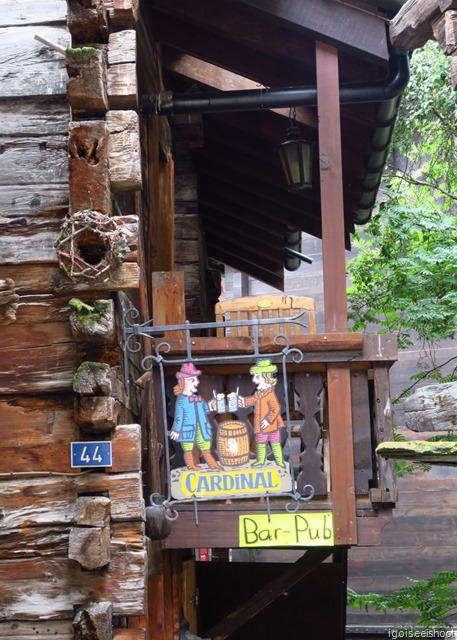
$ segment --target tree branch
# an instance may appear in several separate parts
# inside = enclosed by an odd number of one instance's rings
[[[444,189],[435,183],[425,181],[414,178],[410,175],[403,171],[402,171],[397,167],[389,165],[389,169],[390,169],[396,172],[395,176],[411,184],[418,186],[423,186],[437,190],[445,196],[457,201],[457,195],[454,194]]]

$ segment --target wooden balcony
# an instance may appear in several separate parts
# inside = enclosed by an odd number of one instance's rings
[[[279,546],[368,545],[377,543],[378,534],[396,499],[395,476],[391,462],[379,458],[374,451],[379,443],[392,438],[392,416],[389,387],[389,369],[398,357],[395,336],[334,333],[289,336],[286,346],[279,340],[267,337],[174,337],[183,326],[155,328],[164,336],[152,357],[151,412],[159,451],[164,450],[153,489],[155,509],[163,508],[172,520],[170,533],[162,541],[163,548],[231,548],[255,546]],[[278,495],[268,490],[258,493],[248,483],[235,485],[224,479],[251,468],[256,459],[251,408],[239,408],[234,412],[210,414],[214,436],[211,451],[223,470],[209,470],[198,448],[194,446],[194,460],[202,469],[197,471],[186,469],[180,445],[169,439],[175,405],[173,393],[177,373],[183,362],[192,362],[201,372],[198,394],[209,401],[216,392],[227,393],[236,389],[240,396],[250,396],[254,390],[250,367],[265,354],[278,364],[278,383],[276,391],[289,435],[283,441],[284,458],[291,473],[292,485]],[[248,464],[236,469],[222,461],[216,438],[221,424],[232,419],[248,425],[250,451]],[[188,494],[175,493],[176,472],[188,473]],[[294,527],[290,539],[274,536],[285,529],[284,521]],[[272,453],[265,461],[264,472],[276,469]],[[213,480],[197,482],[204,474]],[[163,361],[159,353],[167,345]]]

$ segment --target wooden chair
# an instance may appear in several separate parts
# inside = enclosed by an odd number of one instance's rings
[[[277,318],[279,322],[266,325],[258,325],[258,336],[270,336],[280,334],[286,335],[308,333],[316,333],[315,306],[315,299],[306,297],[287,295],[261,295],[257,296],[248,296],[220,302],[215,305],[216,322],[248,320],[267,318]],[[253,326],[240,326],[238,327],[217,328],[217,336],[222,337],[226,335],[235,336],[248,336],[253,334]],[[297,315],[305,311],[298,321],[301,324],[285,324],[281,319]]]

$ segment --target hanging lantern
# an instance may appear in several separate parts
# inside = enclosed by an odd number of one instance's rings
[[[298,127],[294,125],[288,128],[287,133],[287,140],[278,146],[278,152],[287,182],[288,190],[291,191],[312,187],[312,144],[300,138],[300,132]]]

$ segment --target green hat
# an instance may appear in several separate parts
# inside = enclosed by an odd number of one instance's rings
[[[277,366],[272,363],[270,359],[262,359],[257,361],[257,363],[250,368],[250,374],[257,374],[272,373],[277,372]]]

